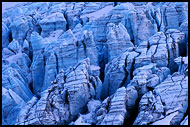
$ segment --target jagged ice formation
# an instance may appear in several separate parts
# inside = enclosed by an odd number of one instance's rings
[[[188,125],[188,16],[188,2],[26,2],[3,10],[2,17],[2,124],[5,125],[133,125]]]

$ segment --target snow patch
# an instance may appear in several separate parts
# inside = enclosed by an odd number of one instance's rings
[[[170,122],[173,118],[174,117],[178,114],[178,111],[175,112],[165,117],[164,119],[160,120],[157,121],[150,125],[170,125]]]
[[[89,18],[89,21],[91,21],[99,18],[109,13],[113,8],[113,6],[111,5],[109,6],[107,6],[95,12],[89,14],[81,15],[80,17],[81,19],[87,17]]]
[[[2,13],[6,12],[7,10],[16,6],[18,6],[26,3],[28,2],[2,2]]]
[[[48,39],[50,43],[51,42],[55,41],[63,34],[63,30],[58,30],[51,32],[49,36],[49,37],[43,39]]]
[[[182,121],[180,125],[188,125],[188,117],[187,115],[183,121]]]

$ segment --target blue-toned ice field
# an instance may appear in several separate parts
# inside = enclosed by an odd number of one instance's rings
[[[26,2],[22,3],[6,2],[2,2],[2,9],[2,124],[5,125],[125,125],[188,125],[188,17],[188,2]]]

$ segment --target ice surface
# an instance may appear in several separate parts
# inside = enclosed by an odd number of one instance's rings
[[[8,12],[8,9],[21,5],[26,3],[28,2],[2,2],[2,13],[6,12],[7,10]]]
[[[173,113],[172,113],[164,118],[153,123],[152,125],[170,125],[170,122],[174,116],[178,114],[178,111],[177,111]]]
[[[2,98],[2,121],[3,125],[9,124],[14,125],[99,125],[172,125],[187,125],[188,117],[187,113],[188,109],[188,8],[188,2],[100,2],[2,2]]]
[[[87,14],[81,16],[80,18],[83,18],[88,17],[89,19],[89,21],[91,21],[106,15],[107,14],[113,9],[113,6],[107,6],[95,12]]]

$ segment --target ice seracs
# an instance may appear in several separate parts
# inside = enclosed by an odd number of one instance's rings
[[[108,125],[188,125],[188,115],[188,43],[188,2],[27,2],[7,9],[2,13],[2,124],[7,125]]]

